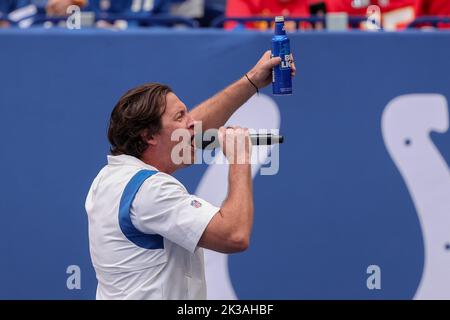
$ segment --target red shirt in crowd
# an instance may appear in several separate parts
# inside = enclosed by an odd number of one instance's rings
[[[327,12],[345,12],[350,15],[359,16],[366,16],[369,5],[375,5],[379,7],[383,27],[387,30],[396,30],[404,28],[418,16],[450,16],[450,0],[323,0],[326,4],[326,8]],[[272,17],[278,15],[297,17],[310,15],[309,9],[309,5],[318,2],[322,0],[227,0],[226,17]],[[244,24],[246,28],[265,30],[271,26],[264,22],[253,22]],[[236,27],[236,22],[226,22],[224,28],[231,29]],[[290,26],[288,21],[286,25],[287,30],[294,28],[295,30],[295,25]],[[445,24],[447,28],[450,24]]]
[[[367,9],[369,5],[376,5],[381,8],[381,12],[387,12],[395,10],[400,8],[411,7],[416,11],[419,5],[417,0],[366,0],[368,1],[360,0],[326,0],[327,11],[332,12],[346,12],[350,15],[365,15]]]
[[[361,16],[367,14],[367,10],[370,5],[374,5],[378,6],[380,10],[383,27],[388,30],[400,29],[405,27],[417,17],[420,5],[420,0],[326,0],[327,10],[329,12],[345,12],[350,15]]]
[[[450,0],[421,0],[422,4],[421,2],[420,10],[419,14],[423,16],[450,16]]]
[[[445,16],[450,17],[450,0],[420,0],[421,3],[419,13],[420,16]],[[442,23],[438,24],[439,29],[440,28],[444,28],[449,29],[450,27],[450,23]]]
[[[228,17],[271,17],[279,15],[288,16],[309,16],[309,0],[227,0],[226,15]],[[245,28],[261,29],[263,30],[269,28],[266,22],[255,22],[253,23],[246,23]],[[224,25],[226,29],[231,29],[236,26],[236,22],[228,22]]]

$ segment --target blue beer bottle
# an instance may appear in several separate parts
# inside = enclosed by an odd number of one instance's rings
[[[286,34],[284,23],[284,16],[277,16],[275,19],[275,33],[272,39],[272,57],[281,57],[281,63],[277,66],[273,68],[272,75],[272,86],[274,95],[288,95],[292,94],[291,64],[290,42]]]

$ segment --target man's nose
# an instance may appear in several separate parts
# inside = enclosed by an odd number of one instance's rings
[[[198,121],[196,121],[189,115],[188,114],[189,119],[188,117],[188,127],[189,129],[193,129],[197,122],[198,124]]]

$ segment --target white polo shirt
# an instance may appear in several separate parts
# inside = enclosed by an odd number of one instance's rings
[[[91,185],[86,201],[86,207],[89,223],[89,239],[91,258],[95,269],[98,282],[97,299],[206,299],[206,288],[204,270],[203,250],[197,246],[199,240],[209,222],[219,209],[204,200],[189,194],[184,186],[175,178],[159,171],[136,158],[128,155],[118,156],[108,156],[108,164],[99,173]]]

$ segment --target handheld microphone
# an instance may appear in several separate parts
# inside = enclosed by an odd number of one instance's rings
[[[196,148],[203,149],[212,149],[220,147],[218,136],[218,130],[207,130],[212,132],[212,134],[206,134],[201,133],[194,136],[194,143]],[[280,144],[284,142],[284,136],[270,133],[263,133],[259,134],[257,133],[255,134],[249,134],[252,145],[267,145]]]

